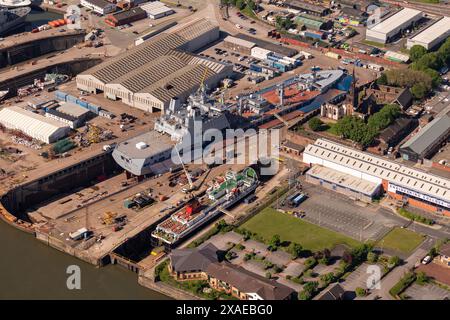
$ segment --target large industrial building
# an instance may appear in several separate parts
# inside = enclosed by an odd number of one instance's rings
[[[149,131],[149,132],[142,134],[123,142],[119,143],[116,147],[112,155],[116,162],[124,168],[128,174],[130,173],[136,176],[143,176],[155,172],[152,169],[152,165],[162,162],[165,160],[169,159],[172,153],[173,143],[168,136],[154,131]]]
[[[45,143],[52,143],[66,136],[70,130],[69,126],[57,121],[16,106],[4,108],[0,111],[0,124],[9,129],[18,130],[30,137]]]
[[[103,92],[106,97],[113,100],[120,100],[126,104],[150,112],[162,110],[168,107],[171,98],[176,97],[183,101],[203,83],[209,87],[214,87],[224,78],[232,76],[232,65],[211,60],[191,53],[218,39],[219,35],[219,28],[205,19],[198,19],[186,24],[175,27],[170,33],[159,34],[130,50],[88,70],[77,76],[77,88],[87,92],[96,93]]]
[[[303,161],[312,166],[311,173],[307,173],[309,181],[316,180],[319,185],[330,185],[332,189],[344,189],[354,198],[363,200],[372,195],[376,195],[379,188],[389,194],[392,198],[422,209],[450,216],[450,180],[431,174],[379,157],[339,144],[323,139],[319,139],[307,146],[303,154]],[[328,170],[315,169],[316,166],[326,167]]]
[[[374,25],[367,28],[366,33],[366,40],[373,41],[381,43],[388,43],[404,30],[408,28],[412,25],[417,22],[423,17],[423,13],[420,11],[408,8],[404,8],[393,15],[382,21]]]
[[[415,135],[400,147],[399,151],[403,159],[411,161],[419,161],[424,159],[435,153],[440,148],[441,144],[447,140],[450,135],[450,114],[445,114],[440,116],[439,116],[425,126]]]
[[[434,48],[439,44],[445,40],[450,34],[450,17],[443,17],[438,21],[433,24],[413,37],[407,40],[407,48],[409,49],[415,45],[419,45],[423,46],[427,50]]]

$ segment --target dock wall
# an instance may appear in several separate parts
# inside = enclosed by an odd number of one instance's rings
[[[18,63],[32,59],[52,52],[65,50],[71,48],[77,44],[83,42],[86,34],[86,32],[82,30],[68,34],[62,33],[58,35],[31,41],[20,42],[15,45],[6,47],[0,47],[0,68],[14,65]]]

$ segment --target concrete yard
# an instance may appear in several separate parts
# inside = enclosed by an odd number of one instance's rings
[[[308,198],[296,208],[286,208],[286,210],[304,210],[306,214],[305,220],[315,224],[347,235],[353,238],[361,241],[372,240],[377,240],[390,230],[393,225],[391,221],[377,214],[377,207],[370,205],[360,204],[342,195],[326,189],[311,185],[305,182],[303,185],[303,191],[308,193]]]
[[[448,300],[450,297],[450,291],[443,289],[438,286],[433,284],[429,284],[421,285],[415,283],[406,289],[404,293],[409,299],[414,300]]]

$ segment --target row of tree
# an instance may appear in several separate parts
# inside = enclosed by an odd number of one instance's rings
[[[386,104],[380,111],[369,117],[369,118],[366,124],[361,118],[353,116],[346,116],[339,120],[334,126],[333,131],[338,135],[344,138],[349,139],[359,144],[364,147],[370,146],[379,132],[383,129],[390,125],[401,113],[399,105],[393,104]]]
[[[243,10],[247,5],[251,10],[255,10],[257,7],[256,3],[252,0],[222,0],[222,4],[226,5],[230,5],[234,6],[240,10]]]
[[[416,99],[422,99],[435,87],[439,85],[441,81],[439,71],[442,67],[450,65],[450,38],[448,38],[437,51],[429,52],[423,47],[419,45],[414,45],[410,50],[410,58],[412,62],[409,69],[396,69],[387,71],[378,79],[378,83],[381,84],[404,87],[409,87],[412,93]]]

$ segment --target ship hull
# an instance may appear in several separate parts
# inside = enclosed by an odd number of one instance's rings
[[[12,9],[11,11],[19,12],[17,13],[17,18],[11,21],[4,22],[4,23],[0,25],[0,35],[19,27],[25,24],[26,16],[30,13],[31,9],[29,8],[21,8],[19,9]]]

